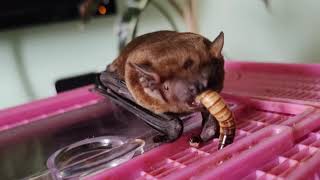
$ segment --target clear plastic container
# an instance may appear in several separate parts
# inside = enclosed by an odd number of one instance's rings
[[[57,180],[64,179],[71,179],[83,177],[93,173],[113,167],[118,166],[118,165],[131,159],[137,152],[140,154],[143,152],[143,147],[145,144],[144,140],[138,139],[128,140],[123,137],[111,136],[101,136],[103,137],[92,138],[83,140],[70,145],[63,148],[54,153],[47,161],[47,166],[53,178]]]

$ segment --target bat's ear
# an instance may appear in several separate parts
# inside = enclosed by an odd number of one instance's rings
[[[156,87],[151,87],[149,86],[154,86],[159,84],[161,82],[160,80],[160,76],[148,65],[141,64],[129,63],[129,65],[139,73],[139,80],[143,82],[140,83],[146,88],[150,88],[153,89]]]
[[[211,43],[210,49],[210,53],[212,56],[213,57],[218,59],[222,58],[222,51],[224,43],[224,34],[225,33],[221,32],[220,33],[216,39]]]

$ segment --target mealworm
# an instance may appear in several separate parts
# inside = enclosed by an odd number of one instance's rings
[[[212,116],[216,118],[219,123],[220,130],[219,143],[219,149],[221,149],[229,144],[230,144],[234,141],[236,127],[233,113],[218,93],[212,90],[208,90],[201,93],[201,94],[196,97],[196,100],[201,102],[210,113]]]

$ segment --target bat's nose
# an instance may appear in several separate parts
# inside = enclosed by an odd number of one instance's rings
[[[189,81],[183,80],[185,81],[180,81],[176,83],[175,90],[175,95],[178,100],[182,102],[193,102],[196,96],[202,92],[205,88],[201,81],[196,81],[187,82]]]
[[[190,95],[194,96],[198,94],[199,92],[197,85],[192,84],[192,85],[189,86],[189,91]]]
[[[205,79],[200,82],[201,90],[202,92],[206,87],[207,89],[208,84],[208,81],[209,80]]]

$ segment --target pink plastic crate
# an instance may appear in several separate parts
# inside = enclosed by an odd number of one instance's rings
[[[320,134],[319,129],[310,133],[304,137],[296,141],[293,147],[287,148],[287,150],[279,154],[275,158],[271,160],[266,164],[259,167],[253,172],[243,179],[272,179],[276,178],[281,179],[303,179],[307,178],[314,179],[319,178],[320,166]]]
[[[318,108],[320,97],[318,83],[320,65],[293,65],[246,63],[229,62],[225,65],[227,69],[224,96],[228,102],[235,106],[233,110],[237,119],[237,135],[234,143],[221,151],[217,151],[217,140],[213,140],[204,146],[197,149],[190,147],[187,142],[192,133],[186,134],[176,142],[164,145],[115,168],[106,171],[90,178],[101,179],[215,179],[237,179],[241,178],[250,179],[262,179],[307,178],[314,179],[319,178],[320,166],[319,162],[318,135],[313,132],[320,128],[320,112]]]
[[[320,115],[315,108],[309,106],[279,102],[271,102],[263,100],[252,100],[245,102],[246,106],[240,106],[233,101],[234,106],[233,110],[237,119],[237,135],[233,144],[220,151],[217,151],[218,140],[215,139],[198,149],[188,146],[188,140],[194,132],[185,135],[176,142],[164,145],[132,160],[116,168],[109,170],[94,177],[97,179],[163,179],[187,179],[191,178],[198,179],[211,179],[221,177],[224,179],[244,177],[248,175],[258,167],[263,166],[279,156],[282,153],[296,147],[295,140],[310,134],[310,131],[320,126]],[[228,103],[231,99],[226,97]],[[304,123],[308,120],[308,124]]]
[[[314,106],[320,106],[320,64],[284,64],[262,63],[236,62],[226,61],[226,78],[224,92],[237,95],[254,97],[259,98],[263,98],[269,100],[273,100],[280,101],[313,105]]]
[[[119,166],[88,177],[88,179],[319,179],[320,175],[320,84],[320,65],[275,64],[238,62],[226,61],[226,78],[224,90],[222,94],[235,113],[237,124],[236,142],[217,152],[218,141],[216,139],[209,142],[197,149],[189,146],[188,140],[193,134],[198,133],[199,129],[194,130],[185,134],[175,142],[162,145]],[[45,117],[56,115],[70,110],[95,104],[101,97],[89,92],[87,87],[50,98],[7,110],[0,111],[0,127],[2,131],[35,121],[40,121]]]
[[[20,125],[27,124],[31,122],[39,120],[68,111],[86,106],[97,103],[97,101],[102,98],[96,94],[89,91],[93,86],[88,86],[71,91],[62,93],[56,96],[40,100],[35,101],[31,103],[26,104],[2,110],[0,110],[0,131],[5,130],[16,127]]]

